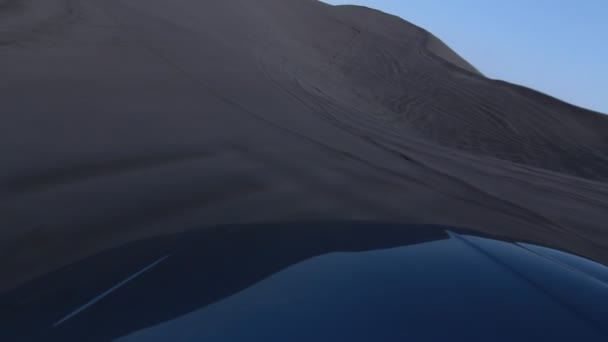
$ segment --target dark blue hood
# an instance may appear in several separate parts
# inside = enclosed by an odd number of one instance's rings
[[[39,279],[2,297],[2,340],[59,340],[76,341],[120,339],[126,341],[504,341],[607,341],[608,319],[608,268],[587,259],[533,244],[491,239],[445,227],[372,223],[298,223],[232,226],[135,243],[98,255]]]

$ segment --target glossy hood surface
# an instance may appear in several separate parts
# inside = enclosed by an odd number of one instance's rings
[[[87,259],[38,279],[20,288],[0,295],[0,341],[10,341],[240,341],[607,341],[608,333],[608,268],[587,259],[530,243],[497,240],[446,227],[365,222],[304,223],[237,225],[132,243]]]

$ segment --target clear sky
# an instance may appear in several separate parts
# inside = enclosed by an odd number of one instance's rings
[[[530,87],[577,105],[608,114],[608,0],[324,0],[332,4],[356,4],[379,9],[399,16],[435,34],[488,77],[500,79]]]

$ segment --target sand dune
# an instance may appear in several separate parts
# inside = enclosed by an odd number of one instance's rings
[[[0,3],[0,151],[4,159],[0,173],[0,289],[5,289],[94,252],[134,239],[224,223],[302,219],[368,219],[452,225],[539,242],[608,263],[608,117],[579,108],[526,88],[487,78],[427,31],[380,12],[356,6],[330,6],[314,0],[6,0]]]

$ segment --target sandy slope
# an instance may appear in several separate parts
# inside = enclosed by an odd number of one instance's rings
[[[299,219],[375,219],[455,225],[540,242],[608,262],[608,118],[524,88],[488,79],[429,33],[397,18],[368,9],[350,6],[333,7],[313,0],[8,0],[0,5],[0,150],[3,160],[0,176],[0,290],[93,252],[136,238],[229,222]]]

